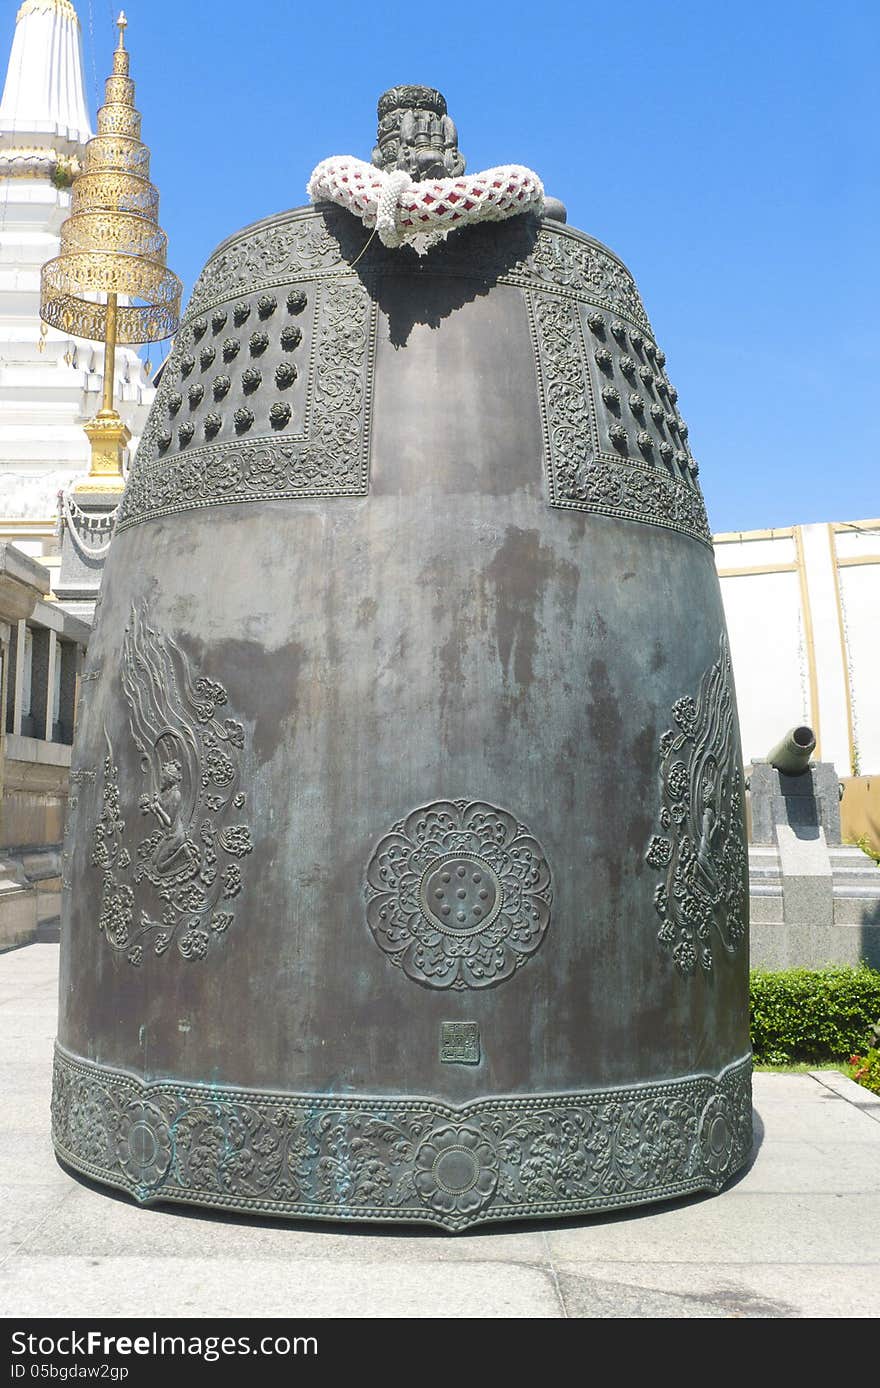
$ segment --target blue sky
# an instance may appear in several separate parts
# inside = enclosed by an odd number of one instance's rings
[[[426,82],[445,91],[471,172],[501,162],[527,163],[568,207],[570,222],[610,245],[633,270],[688,420],[713,529],[720,531],[880,515],[878,427],[878,85],[880,18],[878,0],[738,0],[633,0],[616,3],[462,3],[302,4],[127,0],[129,48],[173,266],[189,292],[205,258],[221,239],[250,221],[305,201],[304,185],[315,162],[335,152],[370,157],[378,93],[397,82]],[[83,26],[88,94],[93,107],[110,63],[116,6],[108,0],[76,0]],[[9,38],[17,4],[7,2]]]

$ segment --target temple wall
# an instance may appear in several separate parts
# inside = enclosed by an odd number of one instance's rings
[[[842,835],[844,842],[854,842],[860,839],[866,839],[875,852],[880,852],[880,777],[876,776],[842,777],[844,792],[841,804],[841,815]]]
[[[90,630],[85,624],[42,599],[50,586],[47,569],[14,547],[0,541],[0,801],[0,951],[41,938],[57,938],[62,879],[64,822],[68,805],[71,748],[78,701],[80,664]]]

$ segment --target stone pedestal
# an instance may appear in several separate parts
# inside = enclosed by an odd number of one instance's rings
[[[759,967],[819,967],[829,964],[855,964],[863,960],[880,967],[880,871],[859,848],[841,843],[839,779],[833,763],[817,763],[796,777],[779,772],[766,762],[754,765],[750,779],[752,840],[749,849],[751,940],[752,964]]]
[[[77,491],[65,510],[60,574],[55,586],[56,597],[65,610],[87,622],[91,622],[100,587],[107,552],[115,523],[116,512],[121,496],[119,491]]]
[[[777,824],[776,830],[783,889],[783,918],[786,924],[796,926],[803,922],[813,920],[833,924],[833,873],[825,834],[821,828],[795,829],[786,824]]]
[[[767,762],[754,764],[750,777],[752,842],[768,844],[776,841],[775,825],[787,824],[796,832],[822,826],[828,844],[841,844],[840,811],[840,781],[833,763],[816,763],[799,775],[788,775],[778,771]]]

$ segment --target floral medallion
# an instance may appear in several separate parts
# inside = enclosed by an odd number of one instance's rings
[[[491,1198],[497,1185],[497,1157],[491,1145],[473,1128],[465,1126],[444,1126],[432,1134],[421,1146],[416,1153],[414,1182],[417,1192],[426,1203],[441,1214],[473,1215]]]
[[[170,1164],[172,1152],[171,1136],[168,1125],[160,1110],[151,1104],[135,1100],[128,1105],[120,1117],[117,1144],[117,1154],[121,1168],[137,1187],[152,1188],[163,1178]]]
[[[510,812],[476,800],[439,801],[417,809],[381,839],[367,867],[367,920],[377,944],[408,977],[427,987],[456,990],[491,987],[510,977],[540,946],[549,924],[552,898],[550,869],[540,844]]]
[[[704,1163],[708,1171],[715,1175],[726,1171],[729,1165],[735,1136],[735,1128],[730,1105],[723,1095],[715,1094],[706,1105],[702,1113],[699,1124],[699,1140]]]

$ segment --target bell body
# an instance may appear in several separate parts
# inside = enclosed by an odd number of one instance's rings
[[[70,1166],[145,1200],[175,1200],[283,1216],[432,1222],[450,1229],[490,1220],[580,1213],[719,1188],[751,1150],[746,871],[739,744],[719,585],[685,429],[633,281],[613,254],[576,230],[530,217],[461,231],[423,258],[373,244],[353,267],[368,233],[347,212],[300,208],[246,230],[219,247],[200,279],[162,380],[126,493],[83,678],[66,849],[61,1008],[54,1097],[55,1147]]]

